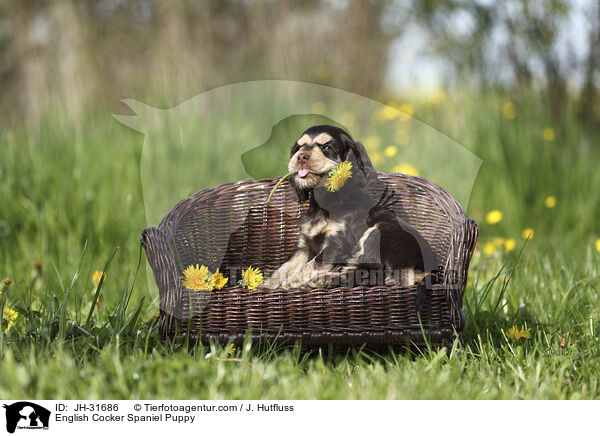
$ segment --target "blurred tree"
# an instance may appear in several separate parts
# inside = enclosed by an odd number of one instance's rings
[[[90,0],[85,2],[22,0],[17,2],[0,2],[0,113],[3,118],[19,116],[36,120],[49,104],[56,104],[75,120],[93,103],[114,104],[122,97],[133,97],[165,106],[170,106],[208,89],[232,82],[261,79],[283,79],[307,81],[338,87],[370,96],[379,95],[390,60],[390,46],[414,24],[427,34],[427,49],[452,68],[447,81],[465,78],[476,81],[481,86],[501,86],[520,90],[534,87],[544,89],[555,114],[559,115],[566,99],[573,96],[581,102],[582,114],[587,116],[597,111],[600,61],[600,0],[589,0],[584,4],[588,28],[583,46],[574,51],[573,41],[563,37],[573,26],[571,19],[574,4],[566,0],[509,0],[501,2],[482,0],[260,0],[210,0],[199,2],[156,0]]]
[[[585,13],[588,19],[589,30],[586,47],[577,47],[587,54],[578,57],[573,46],[576,42],[569,38],[571,32],[573,3],[565,0],[510,0],[499,2],[476,0],[413,0],[412,5],[413,17],[427,33],[435,52],[448,61],[456,75],[476,79],[481,86],[507,86],[519,89],[525,89],[535,86],[545,89],[550,104],[556,116],[559,116],[567,98],[570,84],[575,98],[581,101],[582,114],[589,115],[598,95],[600,35],[600,1],[587,2]],[[573,84],[573,79],[582,76],[583,80]]]
[[[0,78],[4,92],[0,109],[3,113],[37,119],[41,109],[55,101],[74,119],[80,118],[84,103],[115,102],[120,98],[133,96],[164,105],[172,105],[208,89],[232,82],[260,79],[289,79],[321,83],[350,90],[371,96],[380,89],[387,69],[389,45],[405,29],[401,20],[382,27],[382,20],[394,2],[390,0],[364,1],[295,0],[273,1],[215,0],[200,2],[174,2],[166,0],[91,0],[86,2],[25,0],[0,4]]]
[[[600,68],[600,0],[597,0],[589,12],[589,18],[591,22],[589,28],[589,32],[587,36],[588,41],[587,54],[587,58],[584,63],[584,80],[580,98],[581,112],[584,116],[588,116],[594,112],[593,109],[598,107],[598,83],[600,80],[599,74]]]

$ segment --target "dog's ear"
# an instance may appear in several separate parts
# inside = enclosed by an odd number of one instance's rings
[[[351,161],[363,174],[366,179],[367,183],[371,183],[377,179],[377,172],[373,166],[367,153],[365,148],[362,143],[353,140],[344,134],[342,137],[347,151],[346,159]]]
[[[301,203],[306,202],[309,198],[309,191],[306,189],[302,189],[296,185],[295,181],[294,180],[294,176],[291,176],[289,180],[290,180],[290,184],[295,191],[297,196],[298,202]]]

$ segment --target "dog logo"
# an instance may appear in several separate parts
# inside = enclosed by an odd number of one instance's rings
[[[17,428],[22,429],[48,429],[49,425],[50,411],[43,407],[31,402],[22,401],[7,405],[2,405],[6,410],[6,428],[9,433],[14,433]]]
[[[188,197],[191,193],[236,180],[255,178],[252,189],[243,183],[230,185],[227,191],[230,199],[245,206],[233,208],[226,224],[210,228],[210,242],[185,241],[185,248],[176,254],[177,262],[192,264],[201,263],[214,268],[228,269],[229,283],[234,284],[241,270],[236,266],[247,261],[244,250],[229,249],[248,242],[248,229],[261,229],[266,219],[276,220],[283,226],[294,226],[305,205],[286,201],[285,207],[277,208],[265,204],[273,180],[289,172],[290,148],[309,126],[326,125],[340,127],[353,138],[364,141],[364,147],[375,170],[401,172],[406,164],[414,165],[419,175],[446,189],[467,209],[472,189],[481,164],[481,159],[442,133],[397,109],[343,90],[309,83],[279,80],[261,80],[232,84],[210,90],[168,109],[160,109],[132,99],[122,101],[131,111],[126,115],[113,115],[116,120],[145,136],[140,162],[142,190],[148,227],[161,222],[176,200]],[[164,222],[166,228],[144,232],[145,244],[169,244],[172,223]],[[317,168],[321,174],[315,174],[305,165],[297,170],[296,180],[312,185],[318,175],[322,177],[334,168]],[[183,306],[174,301],[163,309],[178,318],[185,317]],[[356,182],[359,174],[367,176],[356,158],[353,164],[351,181]],[[284,247],[277,240],[260,240],[260,247]],[[147,262],[147,281],[151,288],[155,287],[154,272]],[[336,263],[337,252],[323,251],[324,259]],[[412,212],[399,205],[395,209],[403,220]],[[203,208],[202,218],[213,223],[210,208]],[[378,233],[374,231],[366,246],[377,246]],[[258,259],[264,249],[257,247],[249,250]],[[203,308],[210,299],[202,297],[196,301]],[[419,187],[411,185],[410,192],[421,192]],[[409,205],[416,210],[422,203],[414,202]],[[362,209],[368,211],[373,207],[366,203]],[[279,189],[280,202],[286,191]],[[390,203],[398,198],[384,197]],[[286,251],[294,249],[286,242]]]

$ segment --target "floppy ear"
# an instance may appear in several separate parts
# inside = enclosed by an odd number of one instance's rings
[[[345,144],[347,152],[346,158],[353,162],[364,175],[368,183],[375,181],[377,178],[377,172],[373,166],[367,153],[365,148],[362,143],[355,141],[344,135],[343,140]]]
[[[297,197],[299,203],[303,203],[309,199],[309,191],[306,189],[302,189],[296,185],[295,181],[293,176],[288,180],[290,180],[290,184],[294,189],[296,193]]]

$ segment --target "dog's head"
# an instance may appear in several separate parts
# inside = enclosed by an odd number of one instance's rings
[[[364,147],[361,143],[355,142],[347,132],[340,128],[328,125],[318,125],[311,127],[304,131],[298,140],[292,146],[288,169],[292,176],[291,182],[297,193],[300,202],[307,201],[311,190],[317,188],[323,188],[326,184],[328,173],[340,163],[348,159],[353,164],[352,177],[346,185],[363,188],[370,182],[376,179],[376,172],[372,165]],[[341,189],[347,191],[347,187]]]

